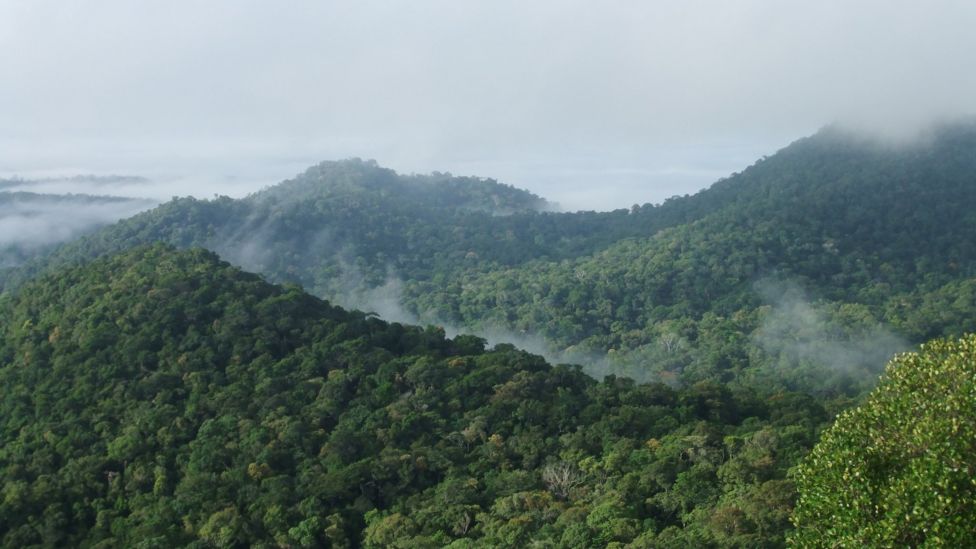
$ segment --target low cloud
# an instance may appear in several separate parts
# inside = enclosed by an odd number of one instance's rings
[[[156,205],[156,201],[100,196],[76,195],[47,195],[19,192],[0,192],[0,247],[9,267],[11,253],[25,254],[35,249],[69,240],[102,226],[133,215]]]
[[[753,336],[753,342],[767,354],[778,359],[779,367],[812,366],[821,371],[849,375],[857,379],[874,379],[893,355],[912,348],[908,342],[871,317],[864,309],[849,305],[813,304],[798,285],[781,282],[763,282],[757,285],[757,290],[769,306],[767,314]]]

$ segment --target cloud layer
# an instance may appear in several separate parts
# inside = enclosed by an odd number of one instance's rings
[[[232,0],[70,3],[43,1],[0,3],[0,66],[6,78],[0,93],[0,173],[119,171],[151,175],[265,178],[271,184],[318,160],[351,156],[370,157],[404,172],[442,170],[496,177],[569,205],[624,206],[694,190],[797,137],[837,121],[889,135],[909,133],[929,119],[976,112],[976,73],[968,69],[976,43],[976,3],[944,1],[929,3],[872,0],[861,2],[619,2],[547,1],[289,2],[285,5]],[[599,185],[613,198],[578,194]]]

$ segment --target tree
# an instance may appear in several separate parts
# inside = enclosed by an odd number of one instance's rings
[[[544,467],[541,474],[543,481],[549,490],[559,499],[565,499],[569,497],[573,489],[583,483],[583,475],[575,463],[564,461],[550,464]]]
[[[880,385],[862,406],[844,413],[793,473],[800,497],[791,520],[797,528],[790,538],[794,544],[806,547],[866,547],[870,546],[955,547],[970,546],[976,537],[976,394],[976,334],[955,341],[939,340],[922,346],[919,352],[899,355],[889,363]]]

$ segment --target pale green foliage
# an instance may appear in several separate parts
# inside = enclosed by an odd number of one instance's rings
[[[918,353],[901,354],[891,361],[878,388],[863,406],[842,414],[810,454],[793,472],[800,496],[792,519],[797,529],[789,539],[795,547],[881,547],[885,546],[952,547],[970,546],[976,538],[976,334],[956,341],[940,340],[924,345]]]

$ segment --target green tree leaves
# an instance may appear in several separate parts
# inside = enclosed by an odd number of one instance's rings
[[[976,406],[976,335],[957,340],[939,340],[924,345],[919,352],[899,355],[888,366],[881,383],[864,405],[842,414],[793,473],[800,495],[792,520],[798,528],[790,539],[797,545],[814,547],[853,546],[901,546],[958,547],[970,544],[976,534]]]

